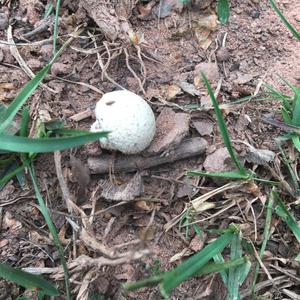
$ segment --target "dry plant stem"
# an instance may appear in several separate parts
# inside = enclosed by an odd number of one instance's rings
[[[114,169],[116,173],[124,171],[129,172],[133,172],[139,170],[144,170],[153,167],[161,165],[166,163],[170,163],[182,159],[189,158],[203,154],[206,150],[207,144],[206,140],[196,137],[198,138],[192,138],[185,141],[171,151],[168,156],[161,157],[160,153],[153,156],[147,157],[140,155],[129,155],[131,156],[120,154],[116,159],[114,165]],[[92,174],[105,174],[109,172],[109,166],[111,158],[110,155],[102,155],[101,158],[90,157],[88,160],[88,165],[90,169]]]
[[[253,207],[251,203],[248,199],[245,198],[249,206],[253,217],[254,229],[254,240],[256,243],[257,239],[257,220]]]
[[[94,219],[96,204],[97,200],[96,195],[101,187],[101,183],[99,183],[92,193],[90,200],[92,204],[92,207],[91,212],[89,218],[89,224],[92,225]]]
[[[66,82],[73,84],[84,86],[97,93],[101,95],[105,94],[104,93],[103,91],[92,85],[82,82],[73,81],[71,80],[59,77],[50,75],[50,77],[52,77],[58,80]]]
[[[142,84],[144,87],[145,81],[146,83],[147,73],[146,68],[141,55],[141,49],[140,45],[136,45],[135,47],[137,51],[137,55],[139,59],[141,66],[141,73],[143,76]]]
[[[85,119],[91,117],[92,115],[93,114],[91,109],[89,108],[85,110],[71,116],[68,118],[76,122],[80,122],[80,121]]]
[[[55,151],[54,154],[54,158],[57,176],[62,192],[63,197],[66,203],[67,208],[70,215],[72,215],[74,203],[72,202],[73,197],[70,192],[64,179],[61,164],[61,155],[60,151]],[[76,255],[76,245],[75,243],[76,239],[76,233],[73,227],[72,228],[73,252],[74,256],[75,259]]]
[[[104,44],[108,54],[108,60],[105,66],[102,59],[102,58],[99,52],[96,53],[97,57],[97,60],[102,72],[102,81],[104,77],[110,82],[116,86],[122,89],[124,89],[123,87],[116,82],[108,75],[106,70],[108,67],[110,63],[110,52],[106,44]],[[94,44],[95,48],[98,48],[96,40],[94,36],[88,31],[88,34],[92,40]]]
[[[129,61],[129,56],[128,51],[125,47],[123,50],[125,55],[126,65],[128,69],[137,81],[139,85],[140,91],[142,91],[143,94],[146,95],[146,93],[144,89],[142,81],[140,79],[135,72],[131,67]]]
[[[233,182],[225,184],[225,185],[208,192],[207,193],[200,196],[193,200],[188,204],[186,206],[179,216],[177,216],[164,225],[164,229],[167,231],[169,230],[179,222],[182,216],[186,211],[192,207],[194,213],[197,213],[198,207],[199,207],[206,201],[212,197],[218,194],[226,191],[231,189],[235,189],[243,185],[243,182]]]
[[[89,295],[89,290],[88,288],[91,282],[93,282],[97,277],[97,271],[93,269],[92,269],[86,273],[83,279],[81,285],[80,283],[80,288],[77,294],[76,300],[87,300]]]
[[[271,267],[276,270],[289,277],[298,284],[300,284],[300,278],[298,277],[296,271],[295,274],[290,273],[290,272],[285,269],[278,266],[277,266],[270,264],[270,268]]]
[[[276,285],[270,273],[266,267],[263,263],[260,256],[255,247],[252,241],[250,240],[248,241],[251,243],[254,253],[255,256],[260,266],[263,270],[267,276],[268,278],[272,283],[275,288]]]
[[[282,174],[281,175],[281,171],[279,172],[278,172],[268,165],[264,166],[268,169],[272,176],[278,180],[283,189],[284,189],[291,195],[293,195],[293,191],[289,184],[288,183],[284,178]]]
[[[192,222],[187,225],[186,225],[181,226],[184,227],[200,223],[207,221],[218,216],[219,215],[223,214],[224,212],[237,204],[237,202],[236,201],[232,201],[232,202],[222,209],[221,209],[217,212],[208,217]]]
[[[53,24],[54,20],[54,18],[50,16],[46,19],[43,20],[43,23],[36,27],[31,31],[28,32],[24,34],[23,35],[22,37],[26,39],[29,39],[37,34],[38,34],[47,30],[49,26]]]
[[[116,257],[115,254],[115,252],[109,248],[105,246],[101,243],[96,240],[85,228],[83,228],[80,233],[80,238],[84,243],[87,246],[95,251],[104,255],[110,258],[112,258]]]
[[[111,217],[107,224],[106,229],[105,227],[103,238],[101,239],[105,240],[111,230],[114,223],[116,219],[116,217]]]
[[[102,214],[116,207],[128,204],[128,201],[122,201],[114,205],[108,207],[99,211],[95,212],[94,216],[96,216],[100,214]]]
[[[106,258],[104,257],[94,258],[84,255],[79,256],[74,260],[68,264],[68,269],[70,270],[70,274],[74,274],[78,272],[82,273],[83,269],[88,268],[96,267],[99,269],[105,266],[115,266],[132,262],[133,261],[138,260],[150,254],[149,250],[145,249],[140,251],[132,252],[128,252],[126,256],[115,259]],[[30,267],[26,268],[22,268],[23,270],[33,274],[38,274],[36,275],[45,274],[52,274],[53,279],[62,280],[64,277],[64,275],[62,267],[56,267],[52,268],[48,267],[38,267],[36,268]]]
[[[21,56],[17,48],[13,39],[12,30],[12,26],[9,26],[7,32],[7,38],[8,42],[10,45],[10,51],[13,57],[16,59],[20,66],[23,71],[32,79],[35,75],[32,71],[28,66],[24,60]],[[52,93],[56,93],[58,92],[54,90],[45,85],[45,84],[42,83],[39,85],[46,89]]]
[[[72,202],[73,197],[72,197],[70,192],[64,179],[61,164],[61,155],[60,151],[55,151],[54,153],[54,157],[56,172],[60,187],[61,187],[63,197],[66,203],[66,204],[68,211],[69,214],[72,214],[73,209],[71,208],[73,207]]]
[[[269,280],[263,281],[257,284],[256,284],[255,288],[256,292],[258,292],[263,289],[264,289],[269,286],[273,285],[274,283],[279,286],[281,284],[290,281],[290,279],[285,275],[281,275],[283,276],[279,276],[273,279],[273,281]],[[251,296],[251,289],[249,289],[241,293],[241,299],[244,299],[250,296]]]

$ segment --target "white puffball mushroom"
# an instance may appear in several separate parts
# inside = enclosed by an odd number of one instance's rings
[[[119,91],[115,91],[104,94],[101,99],[97,102],[95,110],[96,120],[91,127],[91,131],[110,131],[107,137],[100,138],[100,143],[102,148],[112,150],[117,150],[126,154],[134,154],[142,151],[149,146],[154,136],[156,127],[154,114],[151,108],[146,101],[139,96],[127,90],[121,90]]]

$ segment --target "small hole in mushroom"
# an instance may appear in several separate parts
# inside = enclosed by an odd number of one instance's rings
[[[116,102],[114,101],[110,101],[106,102],[106,106],[107,104],[109,106],[114,104]]]

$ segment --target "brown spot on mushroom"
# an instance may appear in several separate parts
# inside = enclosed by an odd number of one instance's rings
[[[107,104],[109,106],[114,104],[116,102],[114,101],[110,101],[106,102],[106,106]]]

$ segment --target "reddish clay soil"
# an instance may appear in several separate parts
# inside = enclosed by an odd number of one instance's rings
[[[90,160],[104,160],[108,163],[127,162],[128,156],[101,149],[98,142],[62,152],[62,171],[73,201],[78,207],[70,216],[57,177],[53,154],[40,154],[34,163],[41,190],[64,247],[67,262],[78,267],[71,269],[72,288],[75,299],[88,299],[88,294],[95,293],[104,297],[94,299],[161,299],[158,288],[146,288],[126,294],[120,284],[141,279],[176,266],[189,256],[199,251],[216,237],[211,229],[225,229],[232,223],[241,225],[244,242],[253,243],[258,252],[262,243],[267,201],[271,187],[262,183],[238,186],[213,196],[207,200],[208,206],[193,216],[204,236],[201,241],[192,226],[188,233],[177,224],[167,227],[194,199],[227,183],[223,180],[185,176],[188,170],[226,171],[233,168],[228,152],[224,147],[207,92],[199,78],[199,70],[204,70],[217,93],[235,149],[247,166],[266,180],[279,180],[269,171],[281,169],[274,137],[281,135],[280,130],[261,121],[263,116],[279,116],[280,103],[275,101],[263,101],[265,88],[261,83],[267,83],[284,92],[291,94],[281,78],[297,86],[300,82],[300,58],[299,43],[285,27],[266,0],[231,1],[229,24],[218,24],[215,11],[216,1],[193,1],[193,5],[183,7],[174,1],[146,1],[129,1],[132,13],[128,21],[135,34],[132,44],[122,36],[104,35],[99,29],[103,12],[103,0],[98,6],[87,8],[87,4],[95,1],[77,1],[63,1],[60,12],[59,47],[81,24],[84,30],[61,55],[44,81],[45,87],[40,87],[29,100],[31,120],[31,136],[33,136],[37,120],[64,119],[68,128],[89,129],[94,120],[93,109],[103,94],[123,87],[141,95],[149,102],[156,116],[165,115],[160,125],[161,138],[157,137],[155,145],[141,155],[143,161],[152,155],[156,161],[161,157],[171,157],[186,140],[200,137],[205,140],[204,150],[185,159],[180,158],[143,170],[99,173],[91,168]],[[59,256],[38,206],[30,178],[26,173],[27,180],[22,188],[16,179],[11,180],[0,192],[0,231],[0,260],[16,267],[48,268],[54,270],[44,276],[64,290],[62,272],[56,268],[60,266]],[[20,62],[16,60],[11,42],[7,43],[10,25],[17,48],[24,63],[35,73],[47,63],[52,55],[53,26],[44,26],[40,32],[33,32],[34,28],[46,22],[43,18],[47,1],[30,0],[0,1],[0,101],[8,106],[29,79]],[[299,267],[293,259],[299,251],[299,244],[282,221],[275,215],[272,222],[272,231],[263,262],[273,279],[282,277],[275,286],[270,283],[256,291],[264,299],[290,299],[284,289],[300,294],[299,281],[292,278],[289,273],[296,277]],[[171,299],[226,299],[227,291],[218,273],[193,278],[183,283],[172,292]],[[300,30],[300,2],[296,0],[282,1],[281,8],[292,24]],[[0,299],[14,299],[20,294],[32,299],[37,297],[12,284],[0,280]],[[260,163],[249,157],[249,144],[258,149],[268,150],[275,154],[271,162]],[[245,252],[253,264],[247,279],[241,288],[242,299],[252,299],[249,294],[256,262],[255,255]],[[110,1],[109,16],[120,16],[118,1]],[[268,276],[261,269],[257,283],[267,282]],[[289,205],[296,200],[283,190],[284,200]],[[107,65],[104,72],[100,67],[98,54]],[[74,235],[69,219],[79,226]],[[126,259],[115,261],[120,253],[126,253]],[[107,258],[110,263],[98,263],[102,258]],[[104,254],[100,245],[112,251]],[[225,249],[224,257],[229,259],[229,249]],[[291,205],[292,211],[299,217],[295,206]],[[297,159],[296,153],[289,147],[290,153]],[[238,102],[243,97],[249,97],[248,101]],[[158,18],[158,11],[167,16]],[[168,11],[166,2],[174,8]],[[142,45],[134,42],[140,40],[143,35]],[[163,136],[164,131],[170,133],[167,138]]]

